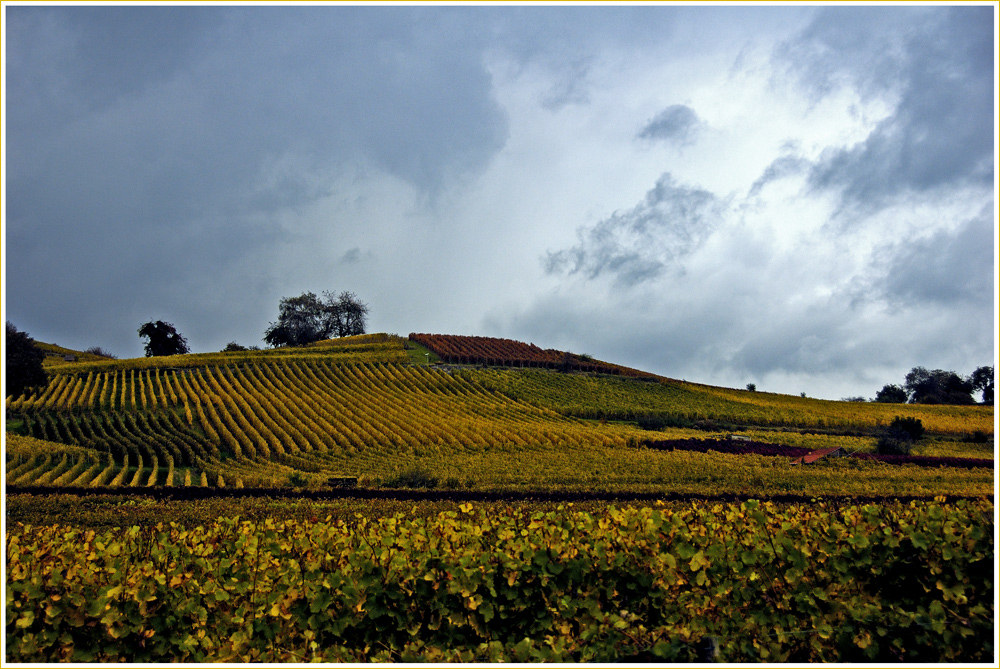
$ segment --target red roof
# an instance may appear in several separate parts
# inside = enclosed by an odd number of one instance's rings
[[[830,447],[816,450],[806,455],[792,460],[790,464],[810,464],[828,455],[834,454],[840,451],[842,447]]]

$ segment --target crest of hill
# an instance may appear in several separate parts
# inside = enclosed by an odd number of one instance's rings
[[[35,346],[46,354],[43,363],[44,368],[57,367],[78,362],[97,362],[114,360],[107,356],[94,353],[87,351],[79,351],[43,342],[36,341]]]
[[[507,339],[492,337],[411,333],[408,339],[424,346],[445,363],[509,367],[554,369],[566,372],[588,372],[618,375],[654,381],[663,379],[643,371],[597,360],[590,356],[552,349],[542,349],[534,344]]]
[[[377,333],[320,341],[306,346],[221,352],[192,353],[168,356],[141,357],[116,360],[90,354],[83,354],[40,342],[35,343],[45,351],[58,349],[67,353],[60,353],[58,372],[75,374],[118,370],[171,369],[223,366],[323,358],[332,358],[340,362],[369,362],[406,363],[410,361],[410,357],[404,347],[405,338],[393,334]],[[63,360],[64,354],[73,354],[78,356],[76,361]]]
[[[463,375],[484,388],[577,418],[634,421],[651,425],[699,426],[730,430],[750,425],[863,434],[870,434],[899,415],[919,418],[931,433],[961,435],[977,431],[993,435],[993,406],[918,405],[844,402],[712,386],[673,379],[567,352],[501,338],[448,335],[412,334],[408,337],[379,333],[325,340],[307,346],[241,351],[203,353],[115,360],[43,343],[50,371],[57,375],[139,370],[233,367],[315,361],[338,364],[393,364],[435,368]],[[76,362],[64,359],[76,355]]]

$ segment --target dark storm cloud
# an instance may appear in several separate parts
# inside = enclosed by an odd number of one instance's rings
[[[926,238],[894,244],[879,254],[887,258],[883,278],[875,290],[892,304],[932,303],[942,306],[953,306],[957,303],[967,302],[988,310],[993,300],[994,238],[995,234],[992,207],[983,209],[978,216],[964,222],[954,231],[939,230]]]
[[[7,244],[8,304],[12,313],[25,316],[43,309],[54,330],[100,329],[92,301],[97,294],[119,321],[103,328],[121,330],[141,304],[143,312],[185,308],[197,300],[176,290],[178,283],[198,284],[219,329],[232,325],[220,313],[239,310],[235,302],[256,299],[238,291],[263,290],[271,268],[255,267],[260,282],[248,282],[246,263],[276,244],[294,243],[297,232],[283,225],[280,211],[300,209],[328,193],[332,174],[372,169],[395,175],[429,199],[453,181],[477,175],[506,140],[506,117],[492,97],[491,79],[484,67],[477,25],[462,25],[451,10],[398,8],[264,7],[8,7],[7,12]]]
[[[404,10],[384,13],[384,21],[365,20],[363,10],[319,8],[190,8],[172,21],[158,21],[157,9],[172,17],[174,8],[12,8],[9,32],[15,44],[39,40],[40,23],[56,24],[67,39],[43,61],[24,57],[10,67],[8,81],[15,152],[23,145],[22,135],[36,142],[46,137],[29,114],[21,112],[20,100],[38,98],[37,90],[56,87],[60,95],[44,101],[60,112],[59,122],[76,121],[49,142],[61,146],[71,132],[83,149],[101,150],[101,160],[117,159],[133,169],[155,162],[185,173],[195,171],[213,194],[224,174],[237,185],[256,173],[263,161],[291,151],[323,164],[334,157],[365,158],[422,188],[432,189],[462,170],[479,167],[503,144],[506,131],[503,113],[490,98],[490,80],[473,45],[442,16]],[[50,13],[48,22],[34,19],[38,10]],[[57,72],[64,85],[47,85]],[[162,22],[172,26],[164,37],[159,28]]]
[[[689,143],[700,122],[696,113],[688,106],[678,104],[669,106],[648,122],[638,134],[639,139],[654,140],[665,140],[681,144]]]
[[[993,148],[995,87],[993,7],[970,6],[945,8],[873,9],[850,13],[841,8],[829,8],[820,13],[813,24],[796,40],[785,45],[782,52],[807,86],[821,96],[840,83],[854,85],[861,94],[899,96],[893,112],[863,141],[848,148],[827,151],[813,170],[811,181],[815,187],[841,189],[846,203],[864,209],[878,208],[898,197],[953,186],[974,185],[988,188],[994,179]],[[890,20],[898,24],[883,32]]]
[[[676,266],[684,256],[697,248],[718,224],[726,204],[709,191],[680,184],[668,173],[660,178],[641,203],[628,211],[615,214],[592,227],[578,231],[579,242],[571,248],[548,253],[544,262],[547,273],[581,273],[590,280],[606,274],[614,277],[616,283],[626,286],[633,286],[658,277],[670,266]]]

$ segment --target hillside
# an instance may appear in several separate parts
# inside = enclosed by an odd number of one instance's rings
[[[885,406],[823,401],[689,384],[579,356],[501,340],[378,334],[327,341],[305,348],[118,360],[62,359],[43,390],[6,400],[7,656],[11,662],[501,662],[705,662],[706,640],[717,639],[718,660],[729,662],[976,662],[992,657],[994,544],[992,407]],[[897,414],[920,419],[932,432],[907,457],[873,453],[877,431]],[[817,447],[840,451],[812,464],[792,464]]]
[[[363,487],[442,487],[471,490],[590,490],[836,494],[992,494],[993,469],[932,468],[845,459],[808,467],[791,467],[787,457],[645,447],[655,440],[721,438],[736,430],[755,441],[804,448],[839,446],[850,452],[871,452],[876,431],[898,415],[919,418],[933,436],[918,446],[916,455],[992,458],[993,408],[860,404],[718,388],[663,378],[600,361],[507,340],[450,336],[377,334],[326,341],[309,347],[119,360],[78,358],[50,368],[51,382],[39,393],[6,400],[6,411],[23,434],[7,434],[7,485],[85,486],[324,487],[332,476],[356,480]],[[991,436],[988,443],[971,443],[967,437],[977,432]]]

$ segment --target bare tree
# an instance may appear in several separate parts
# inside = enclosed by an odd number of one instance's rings
[[[297,297],[283,298],[279,304],[279,317],[277,322],[271,323],[266,331],[263,340],[272,346],[301,346],[329,338],[365,334],[368,306],[359,300],[354,293],[345,291],[336,296],[330,292],[324,292],[322,301],[313,292],[307,292]]]

